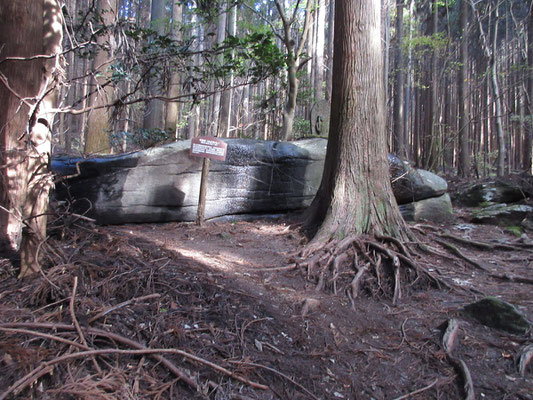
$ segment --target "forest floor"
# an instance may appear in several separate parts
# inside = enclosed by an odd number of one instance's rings
[[[529,246],[533,235],[518,237],[501,227],[470,224],[468,209],[456,209],[456,219],[445,225],[425,224],[414,229],[419,239],[446,256],[424,254],[416,260],[449,284],[451,288],[405,286],[402,299],[395,307],[390,300],[365,291],[352,303],[344,291],[345,280],[339,279],[337,290],[315,291],[316,282],[308,279],[305,269],[292,267],[298,250],[306,243],[305,237],[286,220],[207,223],[201,227],[186,223],[147,224],[97,227],[77,222],[62,229],[62,236],[51,239],[47,255],[53,262],[40,277],[18,281],[11,260],[0,258],[0,398],[71,399],[220,399],[465,399],[464,384],[468,382],[455,361],[442,349],[442,335],[450,318],[459,323],[453,351],[454,357],[465,361],[477,399],[533,399],[533,368],[530,364],[523,377],[516,366],[524,348],[533,342],[531,334],[515,335],[484,326],[464,314],[461,307],[487,295],[496,296],[516,305],[531,321],[533,317],[533,246]],[[514,250],[482,249],[441,236],[446,232],[470,240],[512,245]],[[484,269],[478,268],[448,252],[435,239],[449,241]],[[530,277],[523,283],[508,281],[508,277]]]

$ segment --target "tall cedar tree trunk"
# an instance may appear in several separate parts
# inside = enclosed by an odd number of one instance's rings
[[[470,177],[470,147],[469,143],[470,131],[469,112],[468,77],[468,28],[467,23],[468,19],[468,7],[467,0],[461,0],[460,11],[460,28],[461,32],[460,53],[460,70],[458,76],[458,98],[459,116],[458,120],[459,136],[459,143],[458,174],[463,177]]]
[[[393,113],[394,143],[394,151],[402,158],[407,158],[406,140],[404,132],[404,90],[405,80],[402,45],[403,43],[403,20],[404,0],[398,0],[396,4],[397,15],[396,18],[396,51],[395,70],[394,93]]]
[[[178,123],[179,109],[179,105],[177,98],[180,93],[180,75],[178,71],[173,69],[171,64],[170,77],[167,94],[170,99],[176,99],[167,103],[165,118],[165,130],[170,133],[170,132],[174,133],[175,138],[178,139],[179,135],[177,127]],[[172,40],[179,41],[181,40],[183,6],[181,2],[175,1],[172,7],[172,23],[170,35]]]
[[[54,118],[52,110],[57,104],[56,88],[62,37],[62,17],[61,10],[56,0],[43,0],[31,2],[20,0],[2,2],[0,9],[0,42],[2,49],[0,64],[1,81],[0,86],[0,164],[1,202],[0,217],[0,241],[16,250],[20,237],[21,268],[19,278],[40,272],[39,251],[46,236],[46,211],[48,207],[48,195],[53,183],[48,167],[50,155],[51,129]],[[51,58],[37,58],[33,60],[5,60],[10,57],[29,57],[49,54]]]
[[[386,234],[403,240],[408,236],[408,231],[394,198],[389,178],[385,124],[385,114],[383,78],[383,59],[380,24],[380,0],[341,0],[336,2],[335,21],[335,41],[333,71],[334,75],[329,139],[322,182],[315,198],[306,215],[309,227],[321,225],[313,241],[318,242],[334,237],[341,238],[351,233]]]
[[[85,154],[104,153],[111,153],[111,147],[109,137],[109,133],[111,129],[109,108],[103,106],[112,104],[114,95],[113,87],[109,83],[111,75],[111,71],[110,67],[113,61],[114,43],[110,27],[105,35],[101,35],[97,37],[97,42],[98,46],[104,47],[109,44],[107,49],[99,48],[96,53],[92,62],[93,68],[90,91],[92,92],[88,101],[88,107],[98,107],[91,110],[88,116],[88,123],[84,150]],[[118,11],[117,0],[99,0],[98,5],[98,10],[102,16],[104,25],[109,27],[113,24]]]
[[[164,117],[164,101],[157,99],[151,99],[146,102],[143,121],[143,128],[147,130],[159,129],[163,129]],[[166,4],[165,0],[152,0],[151,15],[151,29],[154,30],[157,35],[165,35],[165,20]],[[159,72],[157,71],[158,65],[154,65],[154,67],[150,73],[152,74],[147,84],[147,95],[148,97],[161,95],[161,86],[158,78]]]
[[[528,49],[527,54],[528,66],[527,79],[526,83],[527,87],[527,93],[525,97],[526,101],[526,113],[528,117],[526,121],[526,135],[524,143],[523,160],[523,167],[527,173],[533,173],[533,159],[532,155],[533,147],[533,4],[532,2],[529,12],[528,37]]]

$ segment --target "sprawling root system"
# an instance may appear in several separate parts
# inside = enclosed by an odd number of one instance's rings
[[[373,237],[369,236],[353,235],[340,240],[333,239],[326,243],[313,243],[301,252],[300,259],[297,264],[301,267],[306,269],[307,278],[316,282],[316,291],[327,290],[332,291],[335,295],[339,292],[344,293],[349,297],[353,308],[355,299],[363,292],[375,298],[390,298],[395,306],[402,298],[403,292],[417,288],[426,288],[430,285],[437,286],[446,285],[426,267],[419,264],[412,252],[400,241],[394,238],[386,236]]]

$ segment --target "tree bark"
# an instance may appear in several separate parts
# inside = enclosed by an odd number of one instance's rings
[[[3,43],[0,71],[2,80],[0,84],[0,126],[0,162],[2,166],[0,180],[2,187],[0,215],[0,240],[15,250],[20,240],[21,266],[19,278],[36,273],[40,270],[39,251],[46,237],[46,214],[49,192],[52,186],[52,179],[48,167],[51,148],[51,130],[55,115],[53,111],[57,104],[57,85],[62,36],[62,12],[56,0],[43,0],[30,3],[18,0],[4,3],[0,9],[0,43]],[[42,56],[31,60],[5,60],[10,57]]]
[[[292,35],[292,28],[296,19],[298,9],[295,8],[291,17],[287,16],[284,8],[280,0],[274,0],[277,9],[281,19],[283,28],[283,42],[287,50],[287,57],[286,61],[287,65],[287,100],[282,115],[283,122],[281,136],[284,141],[293,139],[293,128],[299,82],[297,78],[297,72],[303,65],[301,56],[307,41],[310,24],[310,20],[312,1],[307,0],[303,30],[297,46]]]
[[[165,117],[165,130],[170,133],[170,132],[174,133],[174,137],[178,140],[179,136],[177,127],[179,114],[179,102],[177,101],[171,101],[167,103]],[[181,40],[182,17],[183,11],[183,7],[181,2],[175,1],[172,7],[172,23],[170,37],[171,35],[172,40],[177,41]],[[174,70],[171,65],[170,77],[167,94],[170,99],[177,98],[180,92],[180,76],[178,71]]]
[[[219,137],[230,137],[230,126],[232,110],[233,91],[232,87],[234,82],[234,78],[233,73],[230,73],[226,83],[229,88],[223,91],[221,95],[221,107],[219,121]],[[235,36],[236,32],[237,6],[233,5],[228,12],[227,23],[228,28],[227,31],[229,36]]]
[[[407,159],[406,140],[404,130],[404,90],[405,80],[403,56],[402,46],[403,42],[403,18],[404,4],[403,0],[398,0],[396,4],[396,9],[397,13],[396,20],[396,49],[395,72],[394,92],[393,115],[393,124],[394,152],[396,152],[400,158]]]
[[[470,177],[470,148],[469,141],[470,133],[469,112],[468,77],[468,23],[468,7],[467,0],[461,0],[460,11],[460,28],[462,35],[460,39],[460,67],[458,79],[458,97],[459,115],[458,119],[459,137],[459,145],[458,174],[463,177]]]
[[[143,121],[143,128],[147,130],[162,129],[164,121],[164,102],[156,99],[151,99],[146,102]],[[165,32],[165,27],[164,20],[166,9],[165,0],[152,0],[151,13],[150,22],[151,20],[151,28],[159,35],[163,35]],[[155,75],[150,78],[147,84],[147,96],[155,96],[161,93],[162,89],[157,81],[157,66],[154,65],[151,73]]]
[[[528,46],[527,57],[528,62],[527,65],[529,66],[528,70],[526,83],[527,93],[525,97],[525,105],[527,117],[525,124],[525,136],[523,156],[523,168],[528,173],[533,173],[533,159],[532,155],[533,149],[533,70],[532,72],[533,64],[533,5],[532,3],[529,11],[528,36],[527,42]]]
[[[315,198],[306,215],[309,227],[321,225],[313,241],[327,240],[332,237],[342,238],[350,234],[384,234],[403,239],[407,237],[407,228],[399,212],[392,190],[389,178],[385,124],[383,77],[383,57],[380,30],[380,0],[363,0],[355,2],[350,0],[341,0],[336,3],[335,20],[335,41],[333,75],[333,92],[329,139],[322,182]]]
[[[94,109],[88,114],[88,123],[84,150],[85,154],[103,154],[112,152],[109,137],[109,133],[111,129],[109,108],[103,106],[112,104],[114,93],[113,87],[109,84],[110,72],[110,68],[113,59],[114,43],[112,35],[110,34],[97,36],[97,45],[102,47],[109,43],[109,48],[105,50],[101,48],[98,49],[93,60],[93,68],[90,89],[93,93],[89,96],[88,103],[88,107],[103,107]],[[117,0],[99,0],[98,5],[98,9],[101,14],[106,27],[111,27],[118,11]]]

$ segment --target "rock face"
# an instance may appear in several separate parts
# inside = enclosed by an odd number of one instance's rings
[[[508,205],[504,203],[500,204],[496,204],[475,210],[472,214],[472,221],[478,223],[482,223],[505,226],[517,226],[522,224],[526,221],[533,216],[533,207],[522,204],[518,204]]]
[[[200,183],[201,159],[189,157],[190,141],[183,141],[131,154],[84,160],[53,160],[52,169],[61,174],[76,174],[75,166],[78,161],[81,175],[68,180],[67,185],[57,189],[59,198],[71,197],[78,200],[78,212],[86,211],[101,224],[116,224],[138,222],[193,221],[196,216]],[[209,175],[205,217],[209,219],[229,214],[270,213],[300,209],[311,203],[322,174],[326,141],[318,139],[302,141],[297,145],[282,142],[233,139],[229,141],[226,162],[212,161]]]
[[[486,205],[488,203],[513,203],[524,199],[531,193],[524,192],[523,188],[517,186],[510,182],[496,181],[488,181],[490,182],[477,183],[456,194],[456,198],[458,202],[466,206],[474,207]]]
[[[397,201],[400,205],[435,197],[443,195],[447,190],[447,182],[438,176],[428,171],[418,169],[416,170],[405,163],[395,156],[389,154],[389,163],[391,179],[394,194]]]
[[[190,141],[181,141],[175,143],[134,153],[117,156],[87,159],[54,159],[51,166],[55,173],[62,175],[75,175],[77,162],[81,174],[67,180],[65,185],[58,185],[56,197],[75,199],[77,212],[86,213],[102,224],[117,224],[139,222],[192,221],[196,218],[202,160],[189,156]],[[323,169],[327,139],[308,139],[290,143],[282,142],[239,139],[225,139],[228,144],[227,158],[225,162],[212,161],[209,175],[205,217],[209,219],[227,215],[273,213],[302,209],[310,204],[319,186]],[[393,175],[395,197],[403,203],[441,196],[446,190],[446,182],[431,173],[407,168],[404,163],[392,157],[389,161]],[[418,211],[413,213],[415,219],[422,214]],[[446,210],[451,209],[451,204],[443,206]]]
[[[434,197],[402,205],[399,206],[403,217],[406,221],[431,221],[439,223],[447,222],[453,218],[453,212],[451,200],[449,195],[446,193],[438,197]]]
[[[512,305],[504,301],[494,297],[488,297],[468,305],[463,309],[466,313],[484,325],[511,333],[516,334],[524,334],[530,329],[531,325],[523,315]]]

